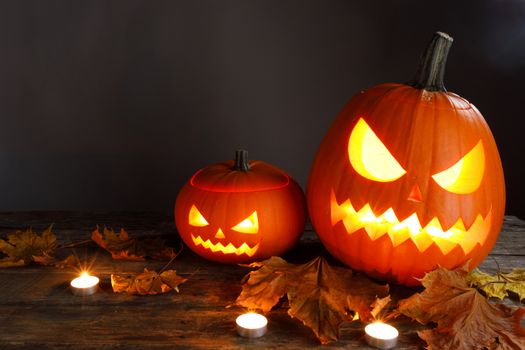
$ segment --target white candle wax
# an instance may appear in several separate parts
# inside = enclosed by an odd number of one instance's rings
[[[263,336],[267,330],[267,324],[268,322],[266,317],[262,315],[255,313],[248,313],[238,316],[236,320],[237,327],[237,331],[240,336],[251,338],[255,338]]]
[[[365,329],[367,343],[372,346],[376,347],[380,349],[389,349],[396,346],[399,333],[397,329],[390,325],[380,322],[376,322],[366,326]]]
[[[89,275],[87,272],[83,272],[80,277],[73,279],[70,284],[72,290],[75,295],[80,295],[84,296],[94,294],[98,287],[99,281],[99,277]]]

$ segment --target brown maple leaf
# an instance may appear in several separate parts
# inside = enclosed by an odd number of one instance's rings
[[[33,256],[33,259],[35,262],[45,266],[53,266],[59,268],[72,267],[76,267],[80,265],[79,259],[73,255],[68,255],[65,259],[59,260],[53,256],[46,253],[44,255],[38,256]]]
[[[457,350],[488,349],[508,349],[519,350],[525,348],[525,335],[520,325],[520,320],[525,310],[521,309],[517,312],[504,305],[496,305],[492,304],[474,288],[469,287],[467,282],[468,268],[464,266],[451,271],[443,268],[427,273],[421,281],[425,290],[399,302],[398,312],[414,319],[423,324],[436,323],[437,327],[418,332],[419,337],[425,340],[431,350],[443,350],[452,349]]]
[[[356,275],[350,270],[342,267],[330,266],[324,258],[319,257],[303,265],[290,264],[278,257],[271,257],[270,259],[248,265],[259,269],[251,272],[243,278],[242,290],[235,304],[251,309],[258,309],[267,313],[286,293],[290,307],[287,313],[292,317],[296,317],[313,330],[318,339],[324,344],[337,340],[339,336],[339,329],[342,323],[346,321],[351,322],[356,312],[361,319],[368,320],[373,318],[372,311],[375,306],[376,312],[387,304],[377,301],[382,297],[388,297],[388,285],[380,285],[361,275]]]
[[[178,254],[172,247],[166,246],[163,239],[156,237],[155,238],[149,237],[138,239],[131,239],[128,233],[123,229],[117,234],[113,229],[104,227],[101,233],[98,226],[93,232],[91,237],[94,242],[111,253],[113,259],[117,260],[140,261],[144,261],[148,257],[160,260],[167,260],[175,258]]]
[[[2,259],[0,259],[0,267],[23,266],[35,261],[34,257],[43,256],[51,256],[56,247],[56,237],[52,232],[52,224],[40,236],[30,228],[24,231],[19,230],[8,234],[7,240],[0,239],[0,252],[7,256]]]
[[[167,270],[160,273],[144,269],[144,272],[136,275],[127,274],[129,275],[111,274],[111,280],[112,288],[115,293],[120,293],[124,292],[131,295],[152,295],[166,293],[172,290],[179,291],[177,286],[187,281],[187,279],[177,275],[175,270]]]

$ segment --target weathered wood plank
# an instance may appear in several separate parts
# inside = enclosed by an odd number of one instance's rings
[[[226,308],[240,293],[240,279],[249,271],[243,267],[217,264],[201,259],[186,248],[172,266],[179,274],[189,277],[189,281],[180,286],[180,292],[157,296],[137,297],[112,293],[109,281],[112,272],[139,272],[145,267],[159,270],[164,264],[160,262],[114,262],[107,253],[91,244],[70,250],[91,262],[91,268],[102,279],[101,292],[89,297],[72,296],[67,285],[75,275],[75,271],[33,266],[0,270],[0,349],[68,349],[74,347],[80,349],[203,349],[274,348],[309,349],[316,348],[345,349],[353,347],[367,349],[363,339],[362,325],[356,323],[343,325],[339,342],[326,346],[320,346],[312,331],[287,315],[284,306],[269,313],[269,333],[262,338],[252,341],[236,336],[234,324],[235,317],[243,311],[236,307]],[[73,213],[63,212],[35,213],[0,213],[0,235],[15,229],[30,226],[40,231],[55,222],[54,230],[62,243],[88,239],[96,224],[112,226],[116,228],[124,227],[133,235],[160,235],[171,239],[175,245],[178,241],[171,216],[157,213]],[[492,272],[497,268],[496,261],[502,269],[525,266],[525,222],[507,216],[502,234],[490,257],[480,267]],[[304,262],[326,251],[309,227],[299,245],[284,257],[293,262]],[[400,319],[395,322],[401,333],[399,349],[418,349],[422,344],[415,332],[422,327],[407,320]],[[412,292],[408,288],[392,287],[395,297],[402,297]]]

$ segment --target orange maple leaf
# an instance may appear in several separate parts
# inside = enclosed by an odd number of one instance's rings
[[[80,265],[80,261],[75,255],[70,255],[63,259],[59,260],[55,257],[46,253],[39,256],[33,256],[33,259],[35,262],[45,266],[53,266],[59,268],[72,267],[76,267]]]
[[[305,264],[299,265],[290,264],[278,257],[272,257],[266,261],[253,263],[248,266],[260,269],[251,272],[243,278],[242,290],[235,304],[251,309],[258,309],[267,313],[286,293],[290,307],[287,313],[292,317],[296,317],[313,330],[318,339],[324,344],[338,339],[340,326],[344,321],[351,322],[357,312],[362,320],[369,320],[384,307],[389,299],[388,293],[389,285],[380,285],[361,275],[353,273],[350,269],[334,266],[330,266],[324,258],[319,257]]]
[[[91,239],[97,244],[111,253],[113,259],[117,260],[138,261],[144,261],[148,257],[160,260],[167,260],[175,258],[178,254],[172,247],[166,246],[165,241],[158,237],[148,237],[137,239],[131,239],[128,234],[124,229],[120,229],[120,233],[116,233],[113,229],[104,227],[101,233],[98,226],[92,233]]]
[[[0,259],[0,267],[23,266],[35,261],[34,257],[43,256],[51,256],[56,248],[56,237],[53,233],[51,224],[40,236],[30,228],[24,231],[19,230],[8,234],[7,240],[0,239],[0,252],[7,256],[2,259]]]
[[[112,288],[115,293],[120,293],[124,292],[131,295],[152,295],[166,293],[172,290],[179,291],[177,286],[187,281],[187,279],[177,275],[175,270],[167,270],[159,273],[144,268],[144,272],[136,275],[130,274],[125,275],[117,274],[111,274],[111,280]]]

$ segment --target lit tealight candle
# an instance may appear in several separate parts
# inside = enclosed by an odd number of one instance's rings
[[[236,320],[237,327],[237,331],[240,336],[250,338],[255,338],[263,336],[267,330],[267,324],[268,322],[266,317],[260,314],[254,313],[248,313],[238,316]]]
[[[70,283],[73,294],[82,296],[93,295],[97,290],[99,282],[99,277],[89,275],[87,272],[83,272],[80,277],[73,279]]]
[[[365,327],[366,339],[367,343],[372,346],[381,349],[389,349],[396,346],[399,333],[397,329],[390,325],[380,322],[376,322],[371,324],[370,324]]]

